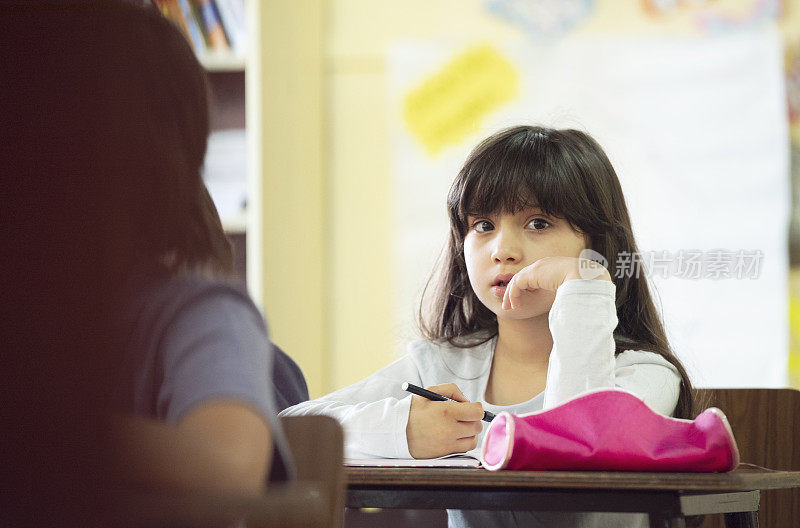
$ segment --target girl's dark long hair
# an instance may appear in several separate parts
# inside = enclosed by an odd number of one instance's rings
[[[212,273],[227,275],[232,271],[233,258],[230,243],[225,235],[215,206],[201,177],[209,133],[208,80],[188,42],[179,31],[154,8],[106,2],[91,9],[92,16],[102,23],[104,44],[93,51],[92,58],[102,74],[94,86],[98,91],[97,109],[89,115],[98,122],[95,130],[105,134],[103,143],[112,147],[110,156],[103,156],[115,169],[93,183],[108,201],[120,208],[133,231],[129,248],[135,265],[160,266],[173,275],[201,268]]]
[[[87,233],[94,237],[97,255],[110,254],[125,261],[126,274],[134,268],[156,268],[173,275],[199,268],[225,275],[232,271],[232,251],[201,175],[209,135],[208,80],[187,39],[153,6],[121,0],[44,0],[18,4],[3,16],[10,19],[9,46],[14,46],[16,74],[9,82],[10,92],[26,94],[14,110],[22,115],[14,124],[14,140],[20,150],[15,154],[25,185],[38,185],[49,191],[38,196],[41,201],[52,199],[42,209],[64,219],[64,246]],[[29,41],[29,48],[18,50],[15,40]],[[30,28],[24,27],[24,21],[33,20]]]
[[[534,126],[516,126],[502,131],[486,139],[472,151],[452,185],[447,198],[450,227],[449,238],[423,294],[419,315],[420,328],[426,338],[463,347],[475,346],[495,337],[498,331],[496,315],[481,303],[470,286],[464,255],[464,240],[468,230],[467,215],[517,211],[525,207],[538,206],[545,214],[566,219],[573,228],[589,236],[591,249],[606,257],[609,272],[616,286],[616,305],[619,323],[614,332],[617,354],[630,349],[650,351],[659,354],[676,367],[681,376],[680,393],[674,416],[691,419],[695,414],[693,389],[685,369],[671,349],[641,267],[617,271],[617,256],[622,255],[638,255],[625,200],[618,178],[609,160],[597,142],[586,133],[576,130],[557,130]]]
[[[0,62],[4,70],[0,101],[4,121],[0,143],[0,164],[4,169],[0,193],[6,199],[0,213],[0,245],[3,249],[3,270],[0,274],[0,340],[3,344],[4,408],[1,419],[0,462],[2,474],[16,485],[0,502],[3,518],[13,526],[108,526],[111,498],[119,483],[112,467],[114,447],[107,419],[123,358],[118,326],[125,303],[126,284],[137,271],[174,275],[199,269],[223,273],[231,268],[231,250],[200,174],[209,126],[206,77],[185,37],[153,7],[113,0],[39,0],[6,2],[0,7]]]

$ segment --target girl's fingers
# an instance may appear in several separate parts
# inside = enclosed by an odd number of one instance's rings
[[[456,441],[454,446],[455,452],[465,452],[470,451],[476,448],[478,444],[478,439],[477,435],[469,437],[463,438]]]
[[[506,310],[516,308],[519,304],[524,292],[542,289],[555,292],[561,284],[565,281],[569,271],[577,266],[578,259],[565,257],[563,258],[545,257],[524,268],[514,275],[507,287],[502,302],[502,308]]]
[[[445,384],[426,387],[427,390],[434,392],[446,397],[450,398],[459,402],[467,402],[469,401],[460,390],[456,384],[452,383]]]
[[[502,303],[502,307],[505,311],[511,308],[509,297],[510,284],[509,283],[509,287],[507,287],[503,297]]]
[[[458,421],[465,422],[480,422],[484,415],[484,412],[482,406],[479,402],[465,404],[463,403],[457,403],[451,402],[448,411],[451,415],[454,418]]]
[[[518,273],[511,279],[504,295],[503,304],[503,309],[514,309],[518,304],[524,290],[533,290],[539,288],[538,282],[531,276],[532,272],[529,268],[525,268]]]
[[[513,277],[507,286],[503,299],[502,304],[502,308],[505,310],[512,309],[515,307],[512,299],[512,295],[515,290],[516,286],[516,278],[519,273]]]
[[[460,422],[456,424],[456,427],[458,438],[462,438],[471,437],[477,435],[481,433],[483,427],[481,421],[469,421],[467,422]]]
[[[522,279],[517,279],[516,275],[511,281],[507,289],[509,305],[511,309],[514,309],[518,303],[518,300],[520,296],[520,290],[524,288],[521,284]]]

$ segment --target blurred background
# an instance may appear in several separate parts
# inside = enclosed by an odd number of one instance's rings
[[[800,0],[417,0],[173,1],[154,2],[186,32],[209,73],[213,90],[212,127],[205,177],[238,253],[239,275],[266,315],[273,340],[300,363],[313,398],[359,380],[397,358],[416,335],[414,321],[419,295],[446,236],[445,192],[468,152],[478,141],[501,128],[519,123],[578,128],[593,134],[611,158],[625,191],[644,265],[655,288],[671,342],[699,387],[800,387],[800,146]]]

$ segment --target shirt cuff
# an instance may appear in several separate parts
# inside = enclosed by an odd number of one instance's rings
[[[598,294],[615,296],[616,285],[611,281],[596,279],[572,279],[564,282],[557,290],[556,295],[556,299],[567,295],[578,294]]]
[[[397,454],[396,458],[408,459],[413,458],[409,450],[406,432],[410,411],[412,395],[410,395],[398,401],[396,419],[394,430],[399,432],[396,436],[395,450]]]

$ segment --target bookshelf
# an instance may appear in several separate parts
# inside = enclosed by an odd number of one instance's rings
[[[222,224],[226,233],[231,234],[246,234],[247,228],[247,215],[245,211],[240,214],[235,216],[223,218],[222,220]]]
[[[247,181],[245,140],[246,128],[245,78],[246,67],[244,57],[230,55],[226,56],[205,55],[197,57],[207,71],[210,88],[210,126],[211,132],[206,160],[206,171],[205,180],[220,213],[223,227],[233,247],[235,266],[234,273],[236,280],[247,285],[247,242],[248,220],[247,209],[243,207],[232,209],[230,196],[238,191],[241,196],[243,188],[246,197]],[[212,168],[222,165],[225,180],[235,177],[236,181],[221,181],[218,176],[209,173]],[[224,146],[220,147],[223,137],[228,137]],[[228,185],[230,189],[220,189],[220,185]],[[232,149],[230,144],[232,140],[237,142]]]
[[[231,52],[226,52],[214,53],[204,52],[197,54],[199,62],[203,65],[207,72],[233,72],[244,71],[246,67],[246,58],[244,54],[238,54]]]

